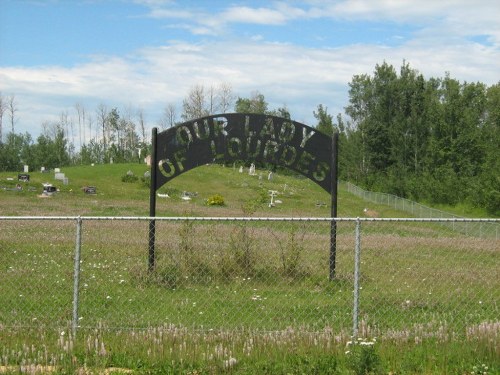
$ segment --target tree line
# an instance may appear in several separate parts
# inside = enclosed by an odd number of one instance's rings
[[[370,190],[390,193],[417,201],[455,205],[460,202],[486,209],[489,214],[500,216],[500,82],[489,87],[482,83],[459,82],[447,73],[444,78],[426,78],[404,61],[398,73],[393,66],[385,63],[376,65],[373,74],[355,75],[349,84],[349,102],[345,109],[348,121],[344,121],[340,113],[335,120],[320,104],[315,115],[319,122],[318,127],[328,134],[339,131],[339,169],[341,178]]]
[[[482,83],[459,82],[447,73],[445,77],[427,79],[404,61],[398,72],[392,65],[385,63],[375,65],[374,73],[355,75],[349,84],[348,103],[343,114],[331,115],[322,103],[312,112],[317,122],[313,126],[328,135],[339,132],[339,170],[341,179],[350,181],[367,189],[389,193],[418,201],[453,205],[462,202],[485,209],[492,215],[500,216],[500,82],[489,87]],[[80,164],[140,161],[150,151],[144,110],[127,108],[122,111],[102,104],[90,112],[80,104],[76,104],[72,113],[62,112],[58,121],[42,124],[42,134],[34,141],[28,133],[16,134],[14,129],[17,104],[14,94],[6,97],[0,93],[0,170],[18,171],[25,162],[33,169],[41,167],[51,168],[72,164]],[[236,97],[229,84],[223,83],[217,86],[194,85],[183,100],[180,113],[174,103],[167,103],[157,125],[163,130],[184,121],[213,114],[231,112],[268,114],[293,119],[287,107],[271,109],[263,94],[256,91],[248,97]],[[10,132],[2,138],[2,118],[5,112],[9,117]]]

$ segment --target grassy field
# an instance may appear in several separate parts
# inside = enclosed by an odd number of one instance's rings
[[[79,318],[80,328],[76,337],[71,336],[75,234],[75,221],[0,221],[0,373],[37,372],[72,373],[256,373],[280,374],[297,373],[491,374],[500,372],[500,306],[500,284],[498,272],[500,246],[498,242],[465,237],[433,223],[363,222],[362,237],[359,343],[351,346],[352,323],[354,223],[338,222],[337,279],[328,281],[329,222],[242,222],[157,221],[157,270],[153,273],[146,272],[147,221],[90,221],[83,222]],[[236,168],[211,165],[198,168],[178,177],[160,190],[171,198],[158,198],[157,216],[264,217],[330,217],[329,195],[306,179],[276,173],[273,180],[242,174]],[[57,184],[61,191],[50,198],[39,198],[43,182],[54,182],[52,174],[32,173],[30,183],[23,183],[23,191],[11,190],[18,182],[5,180],[16,174],[0,173],[0,211],[0,216],[27,215],[148,216],[149,190],[140,180],[130,183],[120,181],[129,171],[141,178],[147,169],[140,164],[71,167],[62,169],[69,179],[69,185]],[[340,187],[339,217],[361,217],[366,204]],[[369,205],[383,217],[401,217],[405,215],[382,206]],[[267,190],[278,190],[281,203],[269,209]],[[204,201],[215,194],[223,195],[225,206],[207,206]],[[97,186],[97,195],[84,195],[82,186]],[[197,193],[189,202],[181,200],[182,191]]]

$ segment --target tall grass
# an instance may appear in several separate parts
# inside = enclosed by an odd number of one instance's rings
[[[329,223],[279,222],[229,222],[157,221],[157,267],[154,273],[147,273],[147,222],[83,221],[80,291],[79,328],[76,338],[71,336],[73,269],[76,223],[69,221],[0,221],[0,333],[1,351],[0,372],[102,373],[104,369],[119,368],[140,373],[318,373],[470,373],[480,368],[491,374],[500,371],[498,242],[469,238],[430,223],[362,223],[361,305],[359,337],[374,345],[351,344],[352,312],[354,224],[338,222],[337,279],[328,281]],[[185,173],[169,185],[170,191],[180,195],[157,201],[161,215],[190,216],[246,216],[250,206],[254,216],[278,215],[329,216],[329,209],[315,206],[317,201],[328,201],[328,195],[301,178],[278,176],[272,181],[260,180],[225,167],[208,166]],[[147,215],[148,189],[140,183],[122,183],[120,178],[130,170],[140,177],[145,167],[138,164],[71,168],[65,171],[71,182],[52,198],[42,199],[26,188],[22,192],[0,191],[0,215]],[[341,190],[339,211],[345,216],[360,216],[365,204]],[[271,209],[260,203],[262,190],[281,190],[283,205]],[[223,192],[226,207],[206,207],[204,197]],[[190,203],[181,201],[180,192],[187,190],[199,193]],[[79,188],[85,185],[97,186],[98,195],[85,195]],[[45,175],[34,174],[29,186],[36,187]],[[377,209],[383,216],[398,216],[389,210]]]

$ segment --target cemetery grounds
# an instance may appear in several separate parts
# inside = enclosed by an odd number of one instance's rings
[[[139,182],[125,183],[120,179],[129,170],[139,177],[145,172],[142,165],[105,166],[65,168],[70,183],[52,198],[40,198],[26,187],[22,192],[0,191],[1,216],[61,217],[53,220],[0,220],[0,309],[1,373],[35,372],[70,373],[270,373],[383,373],[406,374],[429,373],[500,373],[499,268],[500,245],[498,239],[470,238],[432,222],[346,220],[337,222],[337,259],[335,280],[328,280],[328,250],[331,222],[318,220],[256,220],[268,217],[329,218],[329,196],[308,181],[277,173],[273,181],[259,180],[228,167],[210,166],[199,168],[175,179],[162,191],[172,197],[158,201],[157,215],[177,218],[156,221],[157,261],[155,271],[147,272],[148,220],[102,219],[113,217],[147,217],[149,190]],[[82,217],[78,320],[76,335],[71,324],[74,286],[76,219]],[[366,203],[339,189],[339,218],[360,218]],[[354,268],[357,224],[360,234],[359,321],[353,327]],[[263,202],[266,190],[279,191],[283,204],[271,209]],[[225,207],[205,206],[204,200],[215,193],[225,197]],[[383,217],[398,218],[406,215],[382,206],[370,206]],[[46,175],[33,173],[29,185],[39,189]],[[83,195],[81,186],[97,185],[97,195]],[[254,218],[250,220],[195,220],[199,217]],[[183,190],[198,191],[190,202],[179,198]],[[0,186],[8,174],[2,172]]]

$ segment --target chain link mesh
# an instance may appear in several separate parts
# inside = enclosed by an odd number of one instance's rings
[[[72,322],[80,328],[141,329],[168,325],[185,327],[195,330],[234,330],[277,331],[291,328],[314,332],[329,330],[351,336],[353,327],[353,310],[358,312],[356,319],[360,335],[392,338],[401,337],[417,340],[427,337],[456,337],[499,326],[500,280],[499,276],[500,240],[465,236],[436,221],[413,219],[384,220],[338,219],[335,279],[329,281],[330,221],[323,219],[290,219],[158,218],[155,222],[155,268],[148,271],[148,236],[149,221],[144,218],[81,218],[81,238],[77,238],[79,221],[74,218],[54,220],[0,218],[0,325],[4,327],[25,326],[67,327]],[[355,250],[360,251],[359,278],[359,307],[353,308]],[[355,225],[360,228],[360,244],[356,247]],[[79,268],[75,266],[74,256],[80,250]],[[472,226],[478,223],[472,220],[467,223]]]
[[[346,188],[348,192],[362,198],[366,201],[388,206],[400,211],[409,213],[412,217],[427,218],[450,219],[463,219],[463,217],[423,205],[411,200],[386,193],[367,191],[349,182],[344,182]],[[500,224],[497,222],[484,221],[480,222],[460,221],[448,220],[450,221],[441,221],[441,224],[454,231],[470,236],[500,240]]]

